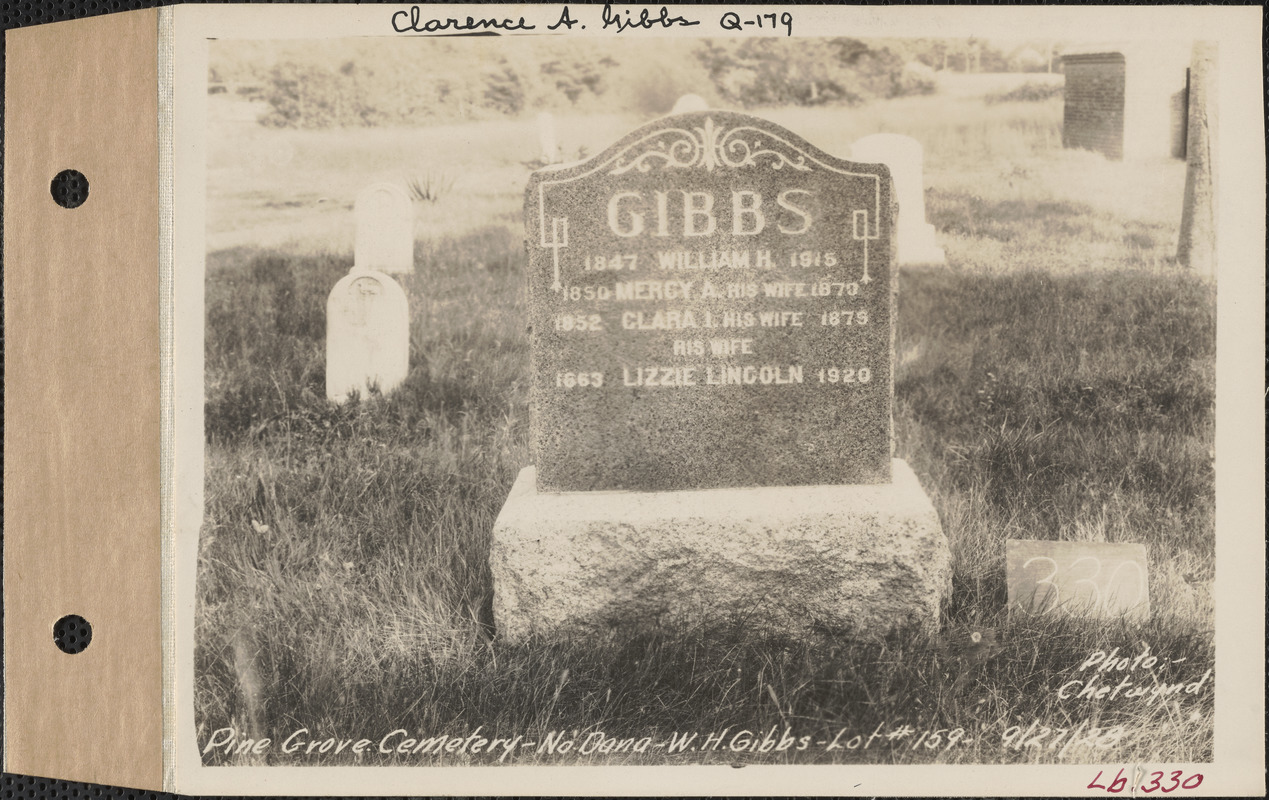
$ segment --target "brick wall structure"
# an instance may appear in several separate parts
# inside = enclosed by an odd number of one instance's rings
[[[1192,42],[1166,40],[1144,40],[1084,45],[1061,56],[1065,73],[1063,143],[1064,147],[1087,149],[1101,153],[1110,159],[1165,159],[1171,157],[1184,157],[1186,78]]]
[[[1102,153],[1111,159],[1118,160],[1124,157],[1124,124],[1126,69],[1125,57],[1122,53],[1107,52],[1063,56],[1065,75],[1063,133],[1063,147],[1085,149]]]

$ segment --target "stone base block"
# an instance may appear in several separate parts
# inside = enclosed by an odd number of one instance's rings
[[[826,628],[862,635],[882,634],[901,626],[937,628],[940,604],[950,591],[950,552],[935,510],[909,466],[903,460],[893,460],[893,483],[881,485],[774,487],[645,493],[621,492],[538,493],[534,466],[522,470],[494,526],[490,556],[494,587],[494,614],[498,635],[512,642],[531,636],[606,636],[682,619],[705,621],[744,617],[752,628],[801,636]]]

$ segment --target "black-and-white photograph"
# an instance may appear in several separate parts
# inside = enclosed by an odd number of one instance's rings
[[[722,36],[702,25],[687,36],[456,36],[214,39],[206,45],[203,500],[193,615],[194,737],[203,767],[1089,764],[1088,779],[1110,786],[1120,764],[1187,763],[1194,769],[1137,776],[1137,788],[1198,787],[1215,750],[1216,277],[1239,266],[1219,261],[1214,193],[1220,47],[1202,39],[1147,40],[1108,28],[1062,39],[1041,27],[1004,37]],[[794,12],[740,8],[736,30],[795,23]]]

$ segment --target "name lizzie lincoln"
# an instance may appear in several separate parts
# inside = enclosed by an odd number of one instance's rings
[[[890,479],[892,185],[886,166],[837,160],[774,123],[732,112],[708,110],[668,116],[635,131],[589,161],[537,170],[526,189],[533,408],[530,437],[540,491],[661,490],[749,486],[887,483]]]

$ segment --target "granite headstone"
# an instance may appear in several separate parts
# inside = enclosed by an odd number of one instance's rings
[[[708,110],[666,117],[639,129],[588,161],[533,173],[526,192],[532,380],[531,444],[540,491],[698,489],[720,487],[884,483],[890,481],[893,317],[891,183],[885,165],[851,163],[826,154],[778,125],[748,115]]]
[[[634,630],[745,616],[746,630],[816,638],[826,631],[879,635],[910,624],[934,631],[950,584],[950,552],[935,509],[909,466],[891,455],[894,209],[888,168],[836,160],[778,125],[745,115],[705,109],[669,116],[641,128],[589,161],[534,172],[526,196],[531,369],[530,442],[534,462],[521,470],[491,531],[490,557],[497,635],[513,642],[537,636],[626,637]]]

